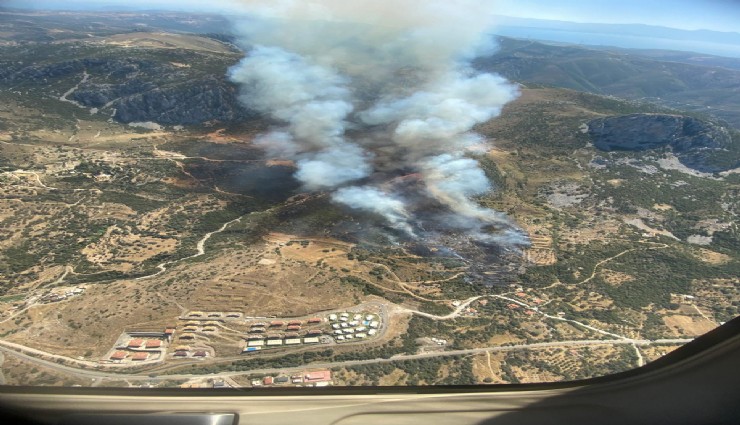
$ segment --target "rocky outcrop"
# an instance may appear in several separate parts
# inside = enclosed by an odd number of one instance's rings
[[[593,120],[588,123],[588,132],[596,148],[606,151],[624,150],[631,151],[639,151],[670,148],[684,165],[703,172],[720,172],[740,165],[740,159],[717,161],[724,151],[731,155],[729,148],[734,142],[731,133],[725,128],[712,123],[695,118],[677,115],[657,114],[632,114],[623,116],[614,116]]]
[[[219,75],[196,72],[190,68],[176,67],[169,63],[143,59],[121,58],[85,58],[40,65],[36,65],[0,70],[0,82],[10,84],[18,82],[40,84],[53,84],[55,80],[85,73],[89,75],[67,98],[85,107],[98,109],[105,113],[110,113],[116,121],[125,123],[143,121],[150,121],[165,125],[192,125],[214,120],[225,121],[234,121],[252,117],[251,113],[237,101],[237,87],[225,79],[225,71]]]

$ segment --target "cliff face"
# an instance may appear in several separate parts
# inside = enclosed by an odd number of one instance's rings
[[[83,58],[41,65],[34,65],[12,69],[0,70],[0,82],[10,85],[19,83],[40,85],[71,84],[79,83],[77,87],[67,98],[85,107],[96,108],[120,122],[152,121],[164,125],[191,125],[213,120],[228,121],[242,120],[254,115],[237,102],[237,88],[225,78],[225,69],[207,73],[161,61],[123,58]],[[89,77],[82,80],[84,73]]]
[[[719,172],[739,166],[740,160],[733,148],[736,144],[733,140],[732,134],[725,128],[709,122],[690,117],[661,114],[631,114],[631,115],[607,117],[593,120],[588,123],[590,136],[596,148],[606,151],[622,150],[639,151],[670,148],[684,165],[703,172]],[[722,161],[717,159],[724,155]]]

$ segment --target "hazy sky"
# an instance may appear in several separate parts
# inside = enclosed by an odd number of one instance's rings
[[[705,29],[740,32],[740,1],[736,0],[490,0],[492,13],[517,17],[600,23],[638,23],[686,29]],[[231,0],[70,0],[63,1],[50,0],[0,0],[0,4],[12,7],[25,7],[64,9],[91,8],[109,8],[115,5],[122,5],[126,8],[186,10],[219,12],[228,9]],[[392,2],[397,0],[378,0]]]

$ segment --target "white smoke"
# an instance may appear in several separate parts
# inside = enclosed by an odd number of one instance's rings
[[[347,123],[346,118],[354,109],[346,83],[346,79],[330,69],[313,64],[309,60],[277,47],[255,46],[239,64],[230,69],[229,77],[245,88],[240,100],[252,109],[265,113],[286,124],[286,128],[258,138],[257,144],[267,147],[268,153],[287,155],[297,160],[298,170],[296,177],[304,183],[309,190],[330,187],[367,176],[371,170],[368,160],[370,156],[359,147],[347,141],[344,136]],[[276,146],[269,146],[273,140]]]
[[[374,0],[240,0],[243,15],[234,17],[240,45],[248,52],[245,58],[230,70],[230,78],[241,85],[244,104],[275,119],[275,130],[254,140],[270,155],[293,159],[298,167],[295,176],[308,189],[331,190],[333,201],[384,216],[391,227],[414,236],[411,197],[378,189],[390,172],[418,172],[425,195],[455,213],[456,219],[483,240],[486,236],[479,230],[490,224],[511,227],[504,215],[481,206],[473,199],[493,189],[476,161],[464,156],[466,148],[484,141],[472,128],[499,115],[503,106],[518,95],[516,88],[497,75],[474,72],[469,66],[469,60],[493,49],[490,33],[493,11],[490,0],[399,0],[395,2]],[[346,186],[364,179],[362,186]]]
[[[356,209],[368,211],[378,214],[384,217],[392,227],[402,231],[408,235],[414,237],[416,236],[409,222],[410,216],[406,209],[404,202],[374,187],[364,186],[362,187],[349,187],[341,188],[332,195],[332,199]]]

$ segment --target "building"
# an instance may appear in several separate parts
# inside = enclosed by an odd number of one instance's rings
[[[304,343],[307,344],[315,344],[320,342],[318,337],[307,337],[305,338],[304,339]]]
[[[110,356],[110,360],[119,360],[117,361],[124,360],[127,356],[127,352],[123,351],[116,351]]]
[[[301,343],[301,339],[299,338],[286,338],[284,341],[285,345],[296,345]]]
[[[128,346],[130,348],[140,348],[143,344],[143,340],[141,339],[133,339],[129,341]]]
[[[365,316],[365,319],[368,321],[372,321],[374,319],[374,315],[369,314]]]
[[[249,340],[247,344],[248,347],[261,347],[265,345],[265,341],[263,340]]]
[[[357,339],[358,338],[366,338],[367,336],[367,334],[363,333],[359,333],[355,335]]]
[[[237,312],[228,312],[226,315],[227,318],[237,318],[241,316],[241,313]]]
[[[213,326],[206,326],[208,327],[204,327],[203,330],[205,332],[216,332],[217,330],[217,328]]]
[[[367,332],[369,336],[373,336],[377,334],[377,330],[375,329],[371,329]]]
[[[187,357],[188,355],[188,351],[177,351],[174,353],[174,357]]]
[[[287,328],[287,330],[292,331],[297,331],[301,329],[301,326],[297,325],[289,325]]]
[[[147,340],[145,346],[148,349],[153,349],[160,348],[162,344],[162,341],[158,340]]]
[[[284,326],[284,322],[282,321],[273,321],[270,323],[270,327],[280,327]]]
[[[193,357],[199,357],[204,358],[202,357],[207,357],[207,351],[203,350],[199,350],[194,352]]]
[[[265,377],[264,376],[263,383],[265,385],[272,385],[273,383],[273,377],[269,376]]]
[[[309,320],[308,318],[308,323],[311,324],[317,324],[322,322],[322,319],[318,318],[310,318]]]
[[[193,327],[187,327],[183,329],[183,333],[184,332],[192,333],[197,331],[197,328]]]
[[[203,312],[199,311],[193,311],[188,314],[188,317],[201,317],[205,314]]]
[[[288,322],[288,326],[298,326],[302,325],[302,321],[297,320],[293,320],[293,321]]]
[[[257,351],[261,350],[261,347],[252,347],[246,346],[242,351],[242,353],[253,353]]]
[[[308,331],[307,335],[320,335],[324,333],[320,330],[311,330],[309,331]]]
[[[180,345],[175,348],[175,351],[189,351],[190,349],[190,347],[186,345]]]
[[[208,317],[220,317],[223,315],[219,312],[209,312],[207,316]]]
[[[326,382],[331,381],[331,372],[328,370],[323,370],[321,371],[307,372],[304,376],[304,382]]]
[[[195,336],[193,335],[182,335],[181,337],[180,335],[180,340],[194,340],[195,338]]]
[[[290,378],[286,376],[280,376],[276,378],[275,377],[274,382],[276,384],[284,384],[290,382]]]
[[[371,321],[369,325],[370,328],[376,328],[376,330],[379,326],[379,322],[377,321]]]
[[[329,316],[329,320],[332,321],[336,321],[338,317],[336,314],[330,314]]]
[[[283,340],[281,339],[268,339],[266,345],[269,346],[278,346],[283,345]]]
[[[148,353],[144,352],[137,352],[139,353],[134,353],[131,358],[132,358],[133,361],[144,361],[148,359],[149,355]]]

